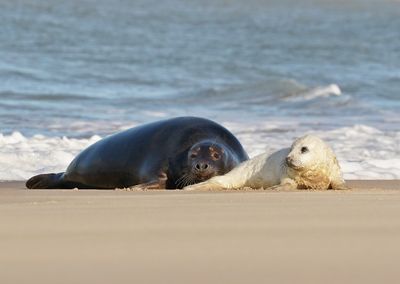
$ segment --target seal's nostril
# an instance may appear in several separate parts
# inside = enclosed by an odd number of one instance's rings
[[[195,166],[195,169],[198,171],[203,171],[209,168],[209,165],[207,163],[199,162],[201,163],[197,163]]]

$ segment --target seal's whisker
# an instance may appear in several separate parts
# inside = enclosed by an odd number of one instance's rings
[[[178,179],[175,183],[176,187],[179,188],[181,183],[182,183],[184,176],[182,176],[182,177]]]
[[[186,173],[176,181],[176,186],[178,187],[182,187],[180,186],[184,187],[187,182],[192,179],[192,176],[188,173]]]
[[[194,181],[194,179],[192,176],[190,177],[186,180],[186,182],[183,187],[187,187],[186,186],[196,183]]]
[[[175,183],[177,184],[181,182],[185,177],[186,174],[185,173],[178,179],[177,179]]]
[[[185,186],[191,185],[196,183],[195,178],[194,176],[190,176],[190,178]]]
[[[190,177],[187,177],[187,179],[185,179],[184,184],[183,182],[182,187],[185,187],[188,183],[190,179]]]
[[[178,183],[184,180],[190,173],[186,172],[185,171],[179,179],[177,179],[176,183]]]

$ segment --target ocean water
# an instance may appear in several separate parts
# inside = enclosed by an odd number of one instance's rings
[[[400,2],[392,0],[316,0],[312,1],[276,0],[151,1],[147,0],[118,1],[92,0],[53,1],[17,0],[0,2],[0,180],[23,180],[37,173],[62,171],[79,151],[106,135],[143,123],[176,116],[192,115],[210,118],[227,127],[240,139],[250,156],[288,146],[294,138],[307,133],[316,134],[327,140],[337,154],[346,178],[387,179],[400,178]]]

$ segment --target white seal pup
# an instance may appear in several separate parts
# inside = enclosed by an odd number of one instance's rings
[[[184,188],[186,190],[207,190],[230,189],[239,189],[245,187],[282,190],[305,189],[347,189],[341,173],[340,167],[333,151],[325,142],[318,137],[311,135],[307,135],[295,140],[290,148],[285,148],[271,154],[264,153],[242,163],[226,174],[221,176],[216,176],[204,182],[189,186]]]

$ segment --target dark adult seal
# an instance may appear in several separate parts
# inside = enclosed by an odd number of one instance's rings
[[[77,156],[63,173],[54,173],[37,175],[29,179],[26,183],[27,188],[45,189],[56,188],[127,188],[137,185],[144,188],[154,188],[179,189],[189,185],[201,182],[217,175],[222,175],[228,172],[241,162],[247,160],[248,156],[240,143],[233,134],[220,125],[207,119],[192,117],[179,117],[151,123],[129,129],[105,138],[88,147]]]

